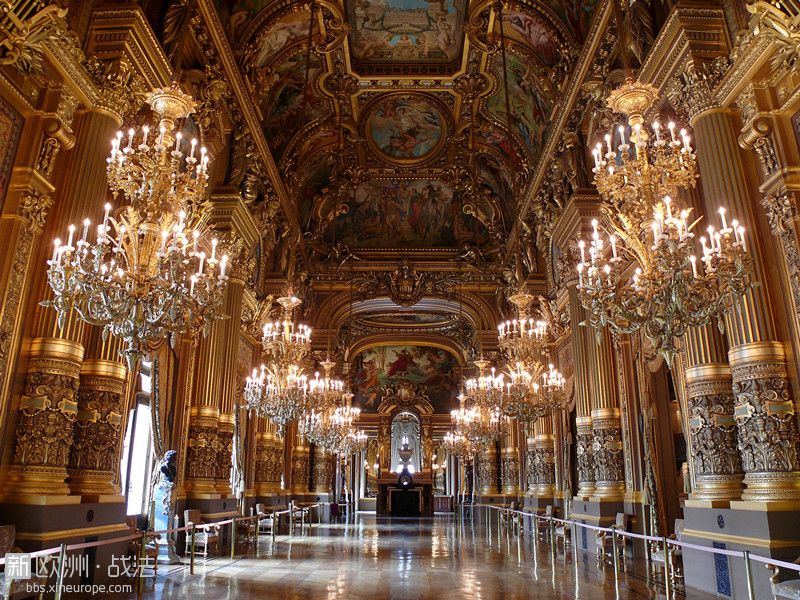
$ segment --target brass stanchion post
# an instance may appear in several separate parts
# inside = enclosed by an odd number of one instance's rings
[[[194,575],[195,571],[195,553],[196,525],[192,522],[190,536],[191,534],[190,551],[190,574]]]

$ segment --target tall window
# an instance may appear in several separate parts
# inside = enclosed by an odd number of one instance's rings
[[[136,396],[136,404],[129,415],[121,465],[122,485],[126,498],[128,515],[147,514],[148,510],[153,453],[151,431],[151,411],[150,407],[151,381],[151,363],[142,360],[138,389]]]

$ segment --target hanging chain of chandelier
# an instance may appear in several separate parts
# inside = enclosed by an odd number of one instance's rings
[[[675,343],[690,328],[704,325],[715,319],[722,332],[725,311],[735,305],[751,286],[752,260],[747,250],[744,226],[720,207],[718,229],[712,223],[698,236],[700,218],[695,218],[692,207],[679,200],[679,191],[694,188],[698,174],[695,156],[688,133],[683,129],[676,131],[675,123],[656,119],[650,128],[645,127],[643,116],[658,95],[651,86],[629,80],[606,99],[613,112],[628,115],[628,122],[611,131],[592,151],[594,159],[594,182],[601,197],[600,218],[593,220],[590,240],[579,239],[578,289],[582,304],[589,312],[589,323],[597,329],[607,326],[615,333],[642,332],[670,367],[677,350]]]
[[[66,241],[56,238],[47,274],[53,298],[42,303],[57,310],[60,328],[72,311],[85,322],[102,327],[104,339],[109,333],[124,340],[123,353],[132,369],[140,358],[168,338],[174,344],[177,337],[186,332],[200,329],[207,335],[211,323],[223,317],[222,302],[227,281],[228,257],[218,253],[218,242],[203,225],[209,158],[204,147],[198,147],[197,139],[185,140],[179,130],[180,122],[196,110],[193,99],[174,84],[169,88],[155,90],[147,99],[158,120],[157,126],[118,132],[111,142],[111,153],[107,160],[108,186],[115,200],[122,203],[115,211],[110,203],[105,204],[103,221],[94,228],[90,219],[84,219],[80,236],[74,223],[69,226]]]

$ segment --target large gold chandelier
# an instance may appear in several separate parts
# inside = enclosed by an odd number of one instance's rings
[[[366,443],[367,436],[363,431],[357,430],[355,426],[360,414],[360,408],[352,406],[353,393],[339,393],[340,404],[336,406],[319,407],[313,406],[299,419],[299,429],[302,435],[310,442],[320,446],[327,451],[335,454],[348,455],[361,450]]]
[[[447,432],[443,439],[443,444],[447,452],[451,455],[461,459],[471,459],[477,453],[478,449],[459,429],[455,429],[455,431]]]
[[[590,322],[594,327],[609,326],[614,332],[627,333],[641,330],[670,366],[676,350],[675,339],[684,335],[688,328],[703,325],[715,318],[721,328],[723,313],[750,288],[751,258],[747,252],[744,227],[735,219],[728,221],[724,207],[719,212],[722,227],[707,226],[707,236],[695,237],[695,230],[700,218],[693,220],[691,208],[676,200],[679,189],[693,187],[697,176],[696,162],[688,134],[670,122],[665,129],[655,120],[651,133],[646,130],[642,114],[652,103],[656,93],[651,86],[628,81],[606,100],[612,110],[628,115],[628,127],[620,126],[618,137],[612,132],[593,150],[595,183],[602,198],[601,208],[602,220],[593,219],[591,240],[578,242],[581,256],[578,287],[582,304],[590,311]]]
[[[504,415],[527,422],[561,409],[568,399],[564,391],[564,379],[549,361],[548,322],[542,319],[535,319],[529,315],[529,307],[534,297],[522,287],[509,297],[509,301],[517,307],[517,318],[503,322],[498,325],[498,344],[508,360],[505,374],[499,376],[500,393],[493,394],[493,399]]]
[[[102,327],[104,335],[112,334],[125,341],[123,352],[132,368],[140,356],[155,348],[161,341],[198,328],[206,332],[213,321],[222,317],[220,310],[227,278],[228,256],[219,254],[216,239],[208,240],[202,222],[209,159],[204,147],[198,148],[197,140],[184,140],[177,124],[195,109],[194,101],[175,84],[171,88],[154,90],[147,99],[158,119],[158,126],[119,132],[113,140],[107,170],[109,188],[116,199],[126,203],[113,212],[111,204],[106,204],[103,221],[94,230],[89,219],[84,220],[80,236],[75,225],[70,225],[66,242],[56,238],[52,257],[48,262],[48,282],[53,292],[53,299],[42,303],[57,309],[60,327],[72,309],[83,321]]]
[[[277,300],[282,308],[282,320],[264,324],[262,342],[265,362],[259,371],[254,369],[252,376],[247,378],[244,394],[246,407],[260,415],[269,417],[282,432],[288,422],[298,419],[308,408],[312,398],[327,397],[328,390],[335,385],[331,379],[309,378],[305,373],[305,365],[311,349],[311,328],[294,321],[294,311],[302,302],[290,294]]]
[[[471,390],[467,388],[466,393],[459,396],[459,408],[451,411],[451,421],[455,426],[456,433],[462,436],[472,445],[472,449],[476,452],[486,448],[496,440],[507,429],[508,419],[497,405],[491,404],[477,400],[474,394],[475,388]]]
[[[254,369],[252,375],[247,378],[244,391],[245,406],[260,416],[268,417],[278,426],[278,430],[281,435],[287,423],[298,418],[306,410],[309,387],[308,379],[299,365],[290,365],[282,369],[273,364],[269,365],[262,364],[260,370]]]

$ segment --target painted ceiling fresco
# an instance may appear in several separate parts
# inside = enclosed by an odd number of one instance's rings
[[[510,122],[514,130],[526,147],[531,157],[538,157],[547,131],[547,125],[552,104],[543,95],[537,84],[537,80],[530,64],[514,52],[507,52],[507,78],[509,86],[509,102],[510,116],[506,114],[505,94],[502,76],[498,77],[499,81],[498,89],[487,101],[486,106],[489,111],[505,122]],[[502,74],[502,57],[498,54],[494,59],[493,68],[497,74]]]
[[[345,0],[347,13],[353,32],[350,39],[352,58],[359,64],[414,63],[451,63],[459,58],[462,50],[463,34],[461,30],[464,20],[466,0]]]
[[[446,135],[445,119],[441,109],[427,100],[423,96],[415,94],[392,94],[381,98],[370,106],[366,118],[366,129],[368,136],[368,141],[382,157],[407,162],[417,162],[426,159],[442,145]]]
[[[406,345],[373,347],[363,351],[354,358],[352,371],[354,398],[354,403],[366,412],[376,412],[382,399],[382,388],[386,386],[395,386],[406,381],[415,385],[427,393],[435,413],[445,414],[457,407],[457,399],[460,372],[458,359],[446,350],[426,346]]]
[[[397,180],[372,180],[359,185],[356,190],[348,212],[339,218],[334,225],[334,238],[352,247],[438,247],[445,246],[454,247],[464,242],[483,243],[486,239],[486,230],[477,220],[461,211],[461,201],[448,184],[438,180],[416,179],[401,179]]]
[[[542,152],[554,108],[573,65],[569,48],[576,48],[588,32],[596,0],[521,0],[503,15],[507,45],[507,77],[510,111],[506,109],[501,53],[490,51],[480,40],[495,42],[499,27],[488,2],[469,12],[468,0],[344,0],[343,4],[319,0],[312,6],[298,1],[238,0],[218,3],[218,11],[257,107],[261,129],[290,196],[296,198],[297,215],[309,251],[334,264],[332,248],[339,243],[338,256],[399,248],[462,251],[465,244],[481,249],[482,256],[498,257],[503,235],[514,225],[519,197]],[[474,64],[487,85],[470,100],[457,80],[466,78]],[[469,103],[474,107],[475,156],[467,157],[465,135],[469,126]],[[309,26],[312,34],[311,69],[305,72]],[[349,172],[344,188],[337,174]]]

